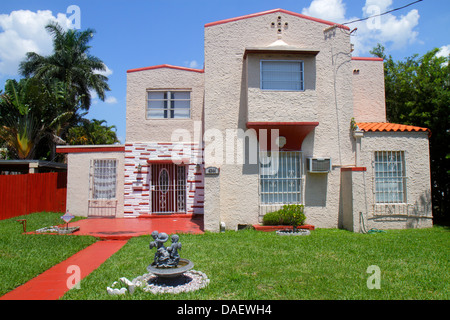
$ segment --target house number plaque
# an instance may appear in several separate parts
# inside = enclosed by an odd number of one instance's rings
[[[215,175],[219,175],[220,169],[216,167],[207,167],[205,170],[205,175],[209,175],[210,176]]]

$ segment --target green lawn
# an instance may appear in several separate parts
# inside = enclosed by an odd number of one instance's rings
[[[289,237],[250,230],[221,233],[206,233],[202,235],[181,235],[180,241],[183,245],[180,257],[192,260],[195,265],[194,269],[205,272],[211,281],[209,286],[197,292],[174,295],[153,295],[137,289],[134,295],[109,296],[105,289],[121,277],[132,279],[145,273],[147,265],[153,260],[154,250],[147,249],[151,236],[143,236],[129,240],[125,246],[81,282],[80,289],[72,289],[62,298],[72,299],[275,299],[450,299],[450,234],[447,227],[435,227],[428,229],[390,230],[385,233],[365,235],[334,229],[318,229],[309,236]],[[39,213],[0,221],[0,295],[8,292],[96,241],[92,236],[22,235],[22,227],[15,219],[26,218],[28,231],[61,223],[61,213]],[[369,275],[366,271],[370,265],[377,265],[381,271],[381,289],[368,290],[367,283]]]
[[[38,235],[23,235],[22,225],[15,220],[20,219],[27,219],[27,231],[32,231],[41,228],[64,223],[60,218],[63,213],[47,213],[43,212],[9,219],[0,221],[0,296],[24,283],[53,266],[71,256],[96,241],[94,237],[78,236]]]
[[[273,233],[267,233],[250,230],[221,233],[206,233],[202,235],[182,235],[180,240],[182,244],[181,257],[192,260],[195,264],[194,269],[206,273],[211,281],[209,286],[196,292],[173,295],[161,295],[155,296],[137,289],[134,295],[109,296],[105,289],[121,277],[126,277],[130,280],[145,273],[147,265],[152,261],[154,252],[147,249],[151,238],[147,235],[131,239],[123,248],[81,282],[80,289],[73,289],[65,295],[63,299],[271,299],[450,299],[450,272],[449,268],[450,252],[450,234],[448,229],[443,227],[435,227],[428,229],[392,230],[387,232],[367,235],[334,229],[318,229],[309,236],[295,237],[278,236]],[[381,271],[381,288],[369,290],[367,286],[367,278],[372,275],[366,272],[370,265],[377,265]]]

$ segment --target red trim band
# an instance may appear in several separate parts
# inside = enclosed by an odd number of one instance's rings
[[[367,168],[365,167],[345,167],[341,168],[341,171],[350,171],[363,172],[367,171]]]
[[[352,57],[351,60],[360,61],[384,61],[384,59],[383,58],[373,57]]]
[[[89,146],[83,147],[77,146],[69,147],[71,146],[66,147],[58,146],[56,149],[56,153],[83,153],[104,152],[124,152],[125,150],[125,146],[112,146],[108,147],[96,146]]]
[[[241,20],[260,16],[268,14],[275,13],[279,12],[292,15],[298,17],[309,20],[325,24],[332,26],[336,25],[338,27],[346,30],[350,30],[350,28],[349,27],[325,20],[308,16],[298,13],[278,8],[279,9],[274,9],[262,12],[247,15],[226,19],[205,24],[205,27],[208,27],[222,24]]]
[[[185,71],[195,72],[200,73],[204,73],[204,70],[202,69],[186,68],[188,67],[175,66],[167,64],[162,64],[164,65],[160,65],[145,67],[141,68],[131,69],[127,70],[127,73],[131,73],[140,71],[151,70],[162,68],[167,68]]]

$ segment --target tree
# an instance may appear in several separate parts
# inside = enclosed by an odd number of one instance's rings
[[[113,144],[119,142],[116,135],[116,126],[107,126],[105,120],[98,120],[94,119],[91,121],[87,119],[81,119],[80,124],[69,129],[67,140],[68,144],[73,145]]]
[[[65,31],[59,24],[52,22],[46,26],[47,31],[53,36],[53,41],[54,53],[48,56],[42,56],[34,52],[28,52],[26,56],[26,60],[21,63],[19,69],[20,73],[26,77],[35,77],[50,86],[56,80],[66,84],[66,90],[71,91],[67,96],[66,106],[69,110],[64,111],[75,111],[80,101],[80,108],[84,110],[89,110],[91,103],[91,90],[95,91],[102,102],[105,98],[105,92],[111,90],[107,84],[108,78],[99,73],[106,70],[105,64],[98,58],[89,54],[89,49],[91,48],[88,44],[93,37],[95,31],[91,29],[80,31],[72,29]]]
[[[42,90],[42,84],[34,79],[23,79],[18,82],[15,80],[8,80],[5,85],[5,92],[0,97],[0,143],[7,146],[13,158],[26,159],[31,159],[34,157],[36,146],[44,135],[45,129],[45,125],[41,119],[43,102],[45,99],[45,95]]]
[[[450,137],[450,69],[449,65],[450,57],[438,56],[439,49],[433,49],[422,56],[414,55],[403,61],[393,61],[392,56],[386,57],[385,48],[379,44],[371,53],[384,59],[387,119],[391,122],[426,127],[431,129],[430,146],[433,212],[436,221],[440,223],[448,223],[450,219],[450,181],[449,177],[450,167],[450,147],[448,142]]]

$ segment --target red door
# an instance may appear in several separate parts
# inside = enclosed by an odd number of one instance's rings
[[[165,214],[185,212],[186,179],[185,175],[186,171],[184,166],[178,166],[172,163],[165,164],[151,164],[152,178],[152,197],[151,201],[152,205],[152,213],[165,213]]]

